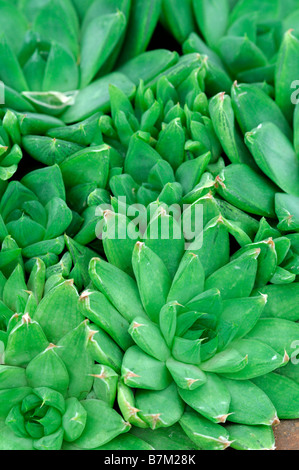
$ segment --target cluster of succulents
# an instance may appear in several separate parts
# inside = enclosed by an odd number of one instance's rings
[[[0,78],[4,96],[0,114],[0,450],[174,450],[275,449],[273,428],[282,419],[299,419],[299,106],[294,100],[299,58],[299,6],[297,0],[245,0],[0,0]],[[159,21],[182,46],[183,55],[163,49],[146,51]]]

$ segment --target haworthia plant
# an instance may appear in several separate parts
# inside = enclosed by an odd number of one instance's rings
[[[73,443],[83,449],[93,449],[101,446],[130,429],[130,425],[112,408],[114,401],[112,392],[105,392],[105,388],[113,386],[108,379],[109,374],[114,379],[116,392],[117,373],[107,366],[95,364],[97,338],[97,331],[82,315],[79,310],[79,296],[73,281],[63,280],[49,287],[49,280],[58,275],[52,274],[46,283],[46,266],[41,260],[37,259],[26,287],[21,265],[17,266],[5,283],[1,303],[1,344],[5,344],[5,352],[0,367],[0,390],[1,400],[0,413],[1,429],[0,448],[10,450],[20,449],[51,450],[60,450],[64,443]],[[110,357],[109,349],[113,342],[107,338],[107,349],[105,353],[101,344],[102,354]]]
[[[271,299],[271,294],[253,293],[253,286],[258,282],[259,258],[264,256],[260,247],[249,247],[230,262],[223,260],[206,278],[204,268],[199,258],[201,250],[205,250],[206,237],[198,255],[186,250],[173,280],[161,258],[162,250],[154,251],[142,242],[137,242],[132,255],[132,265],[136,281],[115,267],[108,270],[105,262],[98,259],[91,260],[90,273],[93,286],[101,291],[85,291],[81,296],[81,312],[101,326],[104,321],[103,299],[98,303],[102,295],[120,312],[130,324],[127,330],[135,344],[127,347],[122,363],[118,394],[118,404],[123,414],[132,425],[142,428],[149,427],[153,430],[167,427],[179,422],[183,429],[198,448],[207,449],[223,449],[231,445],[229,428],[234,430],[234,426],[222,427],[228,421],[245,426],[266,426],[271,433],[271,425],[279,423],[277,413],[271,401],[264,391],[252,382],[262,375],[267,385],[267,374],[285,367],[289,360],[288,352],[297,331],[296,323],[288,321],[289,330],[283,338],[277,339],[265,332],[264,336],[258,333],[267,304]],[[129,303],[133,296],[140,312],[135,318],[133,313],[128,317],[122,303]],[[273,440],[266,431],[261,441],[270,448],[273,444]],[[120,284],[131,286],[132,292],[126,287],[120,292],[114,288],[115,278]],[[276,328],[286,329],[285,321],[277,318]],[[283,398],[277,398],[278,407],[282,406]],[[195,411],[184,411],[186,404]],[[244,440],[250,439],[249,429],[247,438],[244,427]],[[257,445],[252,436],[252,446]],[[292,381],[295,394],[296,384]],[[121,332],[115,334],[121,339]],[[155,297],[151,295],[155,288]],[[295,418],[296,413],[290,412]]]

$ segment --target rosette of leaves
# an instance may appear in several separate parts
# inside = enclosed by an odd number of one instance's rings
[[[130,425],[113,409],[116,396],[124,345],[118,346],[104,330],[84,318],[78,305],[79,295],[72,279],[67,280],[55,270],[48,270],[42,260],[37,258],[26,283],[24,269],[19,261],[7,278],[1,273],[0,326],[0,426],[1,430],[0,449],[23,450],[31,449],[56,450],[62,448],[67,450],[90,449],[108,450],[112,448],[149,450],[154,448],[147,441],[132,435],[121,435],[130,429]],[[186,445],[193,444],[185,437]],[[123,324],[116,326],[120,331]]]
[[[198,67],[189,74],[175,88],[171,82],[171,77],[162,77],[157,81],[155,90],[140,85],[137,91],[135,101],[135,109],[130,104],[126,97],[117,89],[111,87],[112,125],[125,151],[124,173],[132,178],[137,186],[130,199],[136,195],[135,202],[148,204],[157,198],[167,184],[174,185],[178,193],[185,194],[197,184],[204,170],[210,162],[215,163],[221,155],[221,148],[208,115],[206,95],[204,93],[204,71]],[[115,196],[127,194],[123,193],[118,194],[117,189],[122,179],[118,182],[117,177],[111,181],[111,189],[115,191]],[[143,161],[138,157],[143,154]]]
[[[132,233],[125,239],[109,239],[109,227],[103,242],[109,264],[99,259],[92,260],[90,266],[91,287],[80,296],[82,313],[107,332],[125,351],[118,390],[118,403],[124,416],[135,428],[134,433],[138,435],[138,429],[150,428],[154,430],[172,426],[178,422],[197,447],[203,449],[223,449],[231,445],[237,449],[272,448],[274,444],[271,426],[277,424],[279,418],[297,418],[299,414],[298,405],[298,371],[289,359],[293,353],[293,343],[298,333],[298,282],[283,285],[269,284],[277,267],[278,257],[290,249],[290,241],[284,240],[286,251],[281,249],[280,241],[262,239],[260,243],[246,244],[244,234],[221,216],[211,217],[212,208],[219,211],[219,205],[210,194],[197,202],[203,204],[205,217],[209,220],[201,236],[201,244],[197,239],[185,252],[183,236],[173,239],[166,237],[151,238],[148,230],[141,241],[133,240]],[[242,248],[231,257],[230,234],[234,235]],[[164,209],[157,217],[161,225],[164,217],[169,225],[174,223]],[[107,228],[112,219],[122,216],[106,214]],[[285,403],[286,393],[292,393],[293,399]],[[261,221],[260,234],[265,225]]]
[[[16,181],[10,182],[2,196],[0,212],[1,218],[1,243],[6,239],[4,250],[8,248],[8,239],[11,246],[13,238],[16,248],[21,248],[26,262],[26,270],[30,272],[34,263],[34,258],[39,257],[49,266],[58,262],[58,257],[64,249],[65,244],[63,235],[72,223],[73,217],[72,211],[68,207],[65,201],[65,188],[61,172],[58,166],[53,166],[28,173],[20,182]]]
[[[6,345],[0,368],[0,391],[1,399],[0,416],[1,430],[0,447],[5,450],[12,449],[59,450],[70,443],[82,449],[97,449],[121,434],[129,430],[130,425],[102,399],[97,397],[96,387],[93,393],[94,382],[101,373],[103,366],[94,364],[92,349],[99,349],[101,345],[91,346],[91,342],[98,344],[94,338],[97,332],[92,330],[77,309],[78,295],[76,289],[71,281],[67,281],[49,290],[37,306],[28,300],[26,310],[30,307],[31,313],[13,315],[9,321]],[[57,300],[61,301],[57,317]],[[109,368],[111,377],[118,375]],[[56,344],[50,343],[48,338],[54,339]]]
[[[6,105],[20,111],[29,111],[35,109],[39,112],[52,115],[61,115],[66,112],[65,117],[68,123],[73,111],[68,114],[68,108],[78,100],[85,101],[85,111],[93,100],[97,109],[107,105],[107,87],[109,82],[117,84],[130,94],[133,86],[132,82],[119,72],[110,74],[118,62],[124,62],[145,51],[159,19],[161,1],[119,0],[110,1],[98,0],[83,2],[68,0],[21,0],[13,3],[2,0],[0,4],[1,28],[0,55],[1,59],[0,78],[5,83]]]

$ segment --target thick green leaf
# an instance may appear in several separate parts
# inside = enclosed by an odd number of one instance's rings
[[[123,33],[126,25],[126,20],[125,16],[121,11],[117,11],[116,13],[98,16],[92,19],[83,32],[81,48],[81,61],[80,65],[81,71],[81,88],[86,87],[91,81],[107,60],[115,48]]]
[[[124,421],[120,415],[105,403],[99,400],[88,400],[80,402],[87,414],[86,426],[81,436],[75,441],[75,445],[79,446],[82,449],[94,449],[107,443],[119,435],[129,431],[130,425]]]
[[[207,382],[195,390],[190,391],[181,389],[179,391],[181,397],[187,404],[201,415],[214,423],[225,423],[226,421],[229,410],[231,398],[229,393],[226,387],[219,377],[214,374],[207,373]]]

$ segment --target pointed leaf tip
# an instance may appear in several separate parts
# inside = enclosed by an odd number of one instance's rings
[[[270,424],[274,427],[278,426],[280,423],[280,421],[277,415],[276,415],[272,422]]]
[[[22,322],[23,324],[27,324],[27,325],[33,322],[32,321],[32,320],[30,316],[29,317],[29,313],[25,313],[22,317]]]
[[[287,364],[290,360],[290,356],[288,354],[286,350],[285,351],[283,359],[283,364]]]
[[[221,416],[219,416],[216,418],[218,422],[219,423],[223,424],[226,423],[228,417],[232,415],[233,414],[235,413],[229,413]]]

